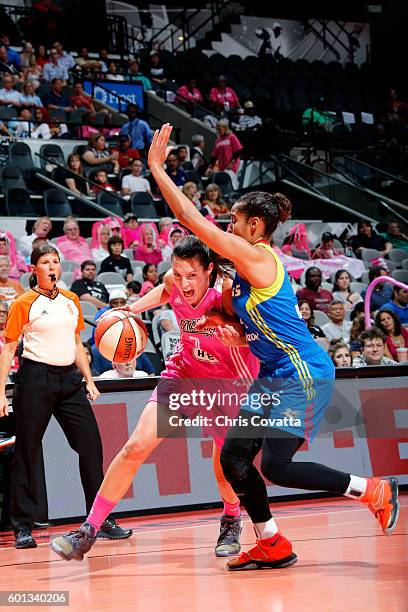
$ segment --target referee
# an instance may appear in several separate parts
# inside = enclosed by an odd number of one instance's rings
[[[32,548],[37,546],[31,532],[37,504],[37,492],[35,468],[43,436],[53,414],[63,430],[70,445],[79,454],[79,468],[88,514],[103,479],[102,460],[102,444],[97,424],[89,400],[95,401],[100,394],[94,383],[79,333],[85,326],[78,297],[74,293],[57,288],[56,282],[62,272],[58,252],[53,246],[43,245],[34,249],[31,255],[31,289],[16,299],[10,308],[5,333],[5,344],[0,365],[0,417],[8,415],[8,404],[5,394],[5,384],[20,336],[24,338],[23,360],[17,374],[14,388],[13,409],[16,415],[16,437],[11,470],[10,513],[16,539],[15,548]],[[98,536],[113,539],[129,538],[133,530],[124,530],[109,518],[102,525]],[[82,380],[84,376],[88,398]]]

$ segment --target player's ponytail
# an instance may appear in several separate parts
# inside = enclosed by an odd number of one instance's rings
[[[270,237],[280,223],[284,223],[291,215],[292,205],[289,199],[284,195],[280,193],[271,194],[266,192],[257,191],[246,193],[234,204],[239,207],[239,212],[243,213],[247,219],[254,217],[258,217],[263,220],[265,227],[265,236]]]

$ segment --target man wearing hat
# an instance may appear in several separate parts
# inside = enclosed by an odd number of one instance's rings
[[[237,130],[250,130],[259,129],[262,125],[262,118],[255,114],[256,110],[254,103],[250,99],[244,103],[244,104],[240,114],[238,125],[233,127]]]
[[[140,154],[138,150],[131,147],[131,140],[130,135],[124,134],[119,137],[117,149],[113,149],[118,152],[118,163],[120,168],[123,169],[128,168],[134,159],[140,159]]]
[[[334,242],[335,236],[330,232],[324,232],[322,235],[321,244],[315,251],[312,256],[312,259],[328,259],[339,256],[343,254],[342,250],[336,249],[334,247]]]

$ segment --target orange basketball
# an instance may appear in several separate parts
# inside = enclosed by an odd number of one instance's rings
[[[127,311],[117,310],[103,317],[97,324],[95,332],[95,343],[101,354],[110,361],[125,363],[130,361],[141,354],[145,348],[148,340],[148,335],[147,330],[143,322],[132,313]]]

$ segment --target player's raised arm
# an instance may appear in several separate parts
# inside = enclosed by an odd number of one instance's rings
[[[173,128],[169,123],[163,125],[160,131],[156,130],[149,150],[148,161],[150,169],[166,201],[179,221],[187,227],[213,250],[233,262],[238,266],[259,263],[262,259],[262,254],[243,238],[225,232],[206,219],[195,207],[193,203],[187,198],[173,182],[164,170],[163,165],[172,148],[167,145]]]

